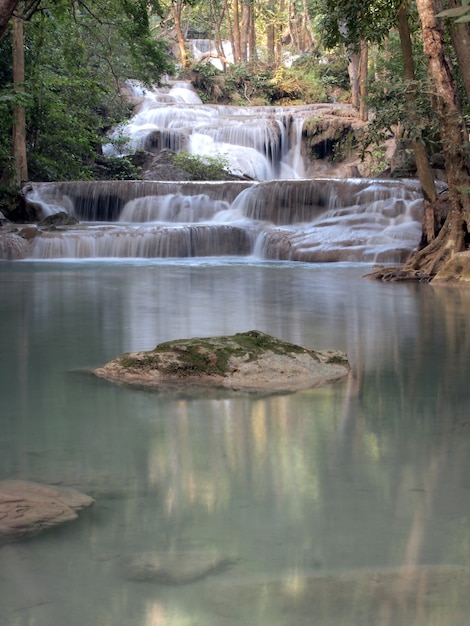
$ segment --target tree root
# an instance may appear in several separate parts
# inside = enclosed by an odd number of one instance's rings
[[[458,242],[453,245],[449,245],[449,240],[452,233],[449,228],[443,227],[436,238],[423,248],[414,252],[405,264],[399,267],[377,267],[369,274],[365,275],[365,278],[386,281],[390,282],[395,281],[407,281],[430,282],[444,264],[455,252],[460,251],[461,246]]]

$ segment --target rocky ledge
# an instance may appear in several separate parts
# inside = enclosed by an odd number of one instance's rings
[[[276,338],[255,330],[227,336],[175,340],[159,344],[151,351],[126,353],[93,371],[96,376],[115,382],[153,388],[162,388],[186,386],[206,386],[226,388],[230,390],[288,392],[320,385],[339,379],[347,375],[350,367],[345,353],[334,351],[314,351]]]
[[[70,488],[48,486],[32,482],[16,480],[0,481],[0,543],[14,541],[30,536],[57,525],[77,519],[80,510],[93,504],[94,500],[90,497]]]

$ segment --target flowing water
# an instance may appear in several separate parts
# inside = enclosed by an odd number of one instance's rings
[[[402,263],[421,239],[422,197],[417,181],[319,178],[315,174],[315,163],[306,164],[302,130],[304,119],[343,111],[340,105],[314,105],[294,107],[232,107],[203,104],[185,82],[149,92],[133,87],[134,96],[140,99],[140,108],[128,124],[114,131],[111,143],[104,147],[106,153],[115,156],[139,148],[158,153],[161,149],[186,150],[201,156],[221,156],[228,159],[230,171],[244,174],[244,179],[227,182],[182,182],[140,181],[33,183],[25,190],[26,200],[42,218],[64,211],[78,218],[81,224],[28,234],[28,244],[22,255],[32,259],[87,258],[165,258],[234,256],[261,259],[312,262],[359,262]],[[11,252],[0,247],[0,257],[11,258]]]
[[[470,432],[468,425],[469,292],[418,284],[383,284],[361,278],[368,266],[202,258],[177,260],[5,262],[0,263],[2,339],[0,358],[0,476],[76,487],[97,500],[77,521],[26,541],[0,546],[0,624],[7,626],[397,626],[461,626],[468,621],[470,570]],[[148,349],[171,338],[233,333],[254,328],[312,348],[332,348],[347,351],[352,367],[349,379],[321,388],[279,395],[151,393],[115,385],[88,375],[88,370],[127,350]],[[136,575],[136,562],[154,563],[157,558],[177,569],[165,577]],[[179,585],[175,575],[192,565],[195,579]],[[219,566],[204,569],[213,559]]]
[[[46,216],[64,209],[81,220],[78,226],[56,228],[39,234],[30,240],[27,256],[37,259],[78,258],[171,258],[211,256],[255,257],[259,259],[329,262],[348,261],[394,263],[403,262],[418,244],[421,234],[422,198],[416,181],[384,181],[361,179],[336,180],[326,179],[305,179],[296,181],[276,180],[259,183],[236,182],[216,183],[126,181],[110,183],[45,183],[33,184],[28,194],[28,202],[35,204]]]

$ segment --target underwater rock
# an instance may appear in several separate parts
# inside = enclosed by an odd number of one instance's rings
[[[15,480],[0,481],[0,543],[14,541],[36,534],[42,531],[60,524],[77,519],[80,510],[93,504],[94,500],[88,496],[70,488],[50,486],[27,481]]]
[[[130,557],[127,562],[125,570],[125,575],[128,580],[142,582],[153,582],[165,585],[180,585],[187,584],[201,580],[208,576],[223,572],[235,563],[231,558],[219,556],[215,551],[187,551],[171,553],[144,553]]]
[[[227,336],[175,340],[159,344],[151,351],[125,353],[92,372],[97,376],[115,382],[154,388],[185,385],[194,386],[203,385],[237,390],[256,391],[288,392],[320,385],[342,378],[349,372],[349,365],[346,354],[336,351],[314,351],[276,338],[255,330]]]

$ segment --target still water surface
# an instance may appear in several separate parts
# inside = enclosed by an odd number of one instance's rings
[[[4,263],[0,265],[1,323],[0,380],[0,478],[17,478],[76,487],[97,500],[77,521],[28,541],[0,547],[0,625],[14,626],[462,626],[470,613],[470,445],[468,368],[470,344],[470,292],[417,284],[383,284],[362,279],[368,267],[193,259],[170,262]],[[161,395],[115,386],[86,372],[125,351],[153,348],[159,342],[181,337],[227,334],[255,329],[313,348],[346,350],[353,368],[349,379],[329,386],[285,395]],[[189,560],[214,554],[230,561],[227,568],[185,586],[129,580],[127,564],[139,554],[183,555]]]

